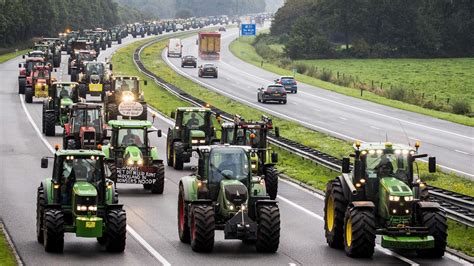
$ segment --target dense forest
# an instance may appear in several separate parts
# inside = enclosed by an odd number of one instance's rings
[[[392,0],[388,1],[372,0],[287,0],[284,6],[277,11],[271,30],[272,37],[286,46],[285,50],[288,56],[294,59],[307,58],[364,57],[455,57],[474,56],[474,0]]]
[[[67,28],[72,29],[80,29],[98,27],[106,27],[115,25],[121,23],[138,21],[142,19],[142,15],[139,11],[128,8],[121,7],[116,3],[111,0],[63,0],[59,1],[53,0],[0,0],[0,47],[4,47],[28,40],[33,37],[40,36],[57,36],[59,32],[64,32]]]

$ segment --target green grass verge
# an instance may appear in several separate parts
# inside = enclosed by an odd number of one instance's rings
[[[17,265],[16,260],[10,247],[6,239],[2,228],[0,226],[0,265],[5,266],[10,266]]]
[[[30,50],[28,49],[26,50],[22,50],[17,52],[13,52],[0,55],[0,63],[3,63],[18,56],[25,54]]]
[[[304,75],[296,74],[297,80],[304,83],[353,97],[359,98],[392,107],[435,117],[453,122],[470,126],[474,126],[474,118],[460,115],[433,110],[410,104],[386,98],[364,90],[363,96],[360,96],[360,91],[356,89],[340,86]],[[246,37],[241,37],[231,43],[230,50],[233,54],[242,60],[261,68],[261,62],[264,60],[263,69],[281,75],[293,75],[293,72],[279,67],[271,63],[264,59],[256,53],[255,49],[251,44],[254,39]],[[467,77],[470,81],[465,83],[463,79],[457,81],[455,84],[465,84],[454,90],[457,93],[452,93],[447,90],[443,94],[458,95],[463,98],[468,97],[473,101],[472,86],[474,86],[474,75],[471,70],[474,63],[474,59],[459,59],[456,64],[449,64],[452,65],[449,71],[455,73],[460,77]],[[368,67],[370,60],[365,63],[351,64],[351,69],[363,68],[364,73],[370,73],[374,68],[378,68],[377,72],[366,77],[361,74],[358,77],[367,80],[374,79],[376,74],[379,80],[391,79],[401,83],[407,78],[413,78],[414,75],[421,73],[402,72],[406,74],[395,79],[395,75],[389,75],[383,72],[380,63],[372,67]],[[437,74],[437,82],[442,85],[446,85],[449,78],[443,72],[444,64],[440,64],[435,70],[425,70],[433,75]],[[431,66],[435,63],[431,63],[426,66],[422,66],[419,63],[408,68],[412,70],[416,67],[426,68]],[[327,68],[331,68],[328,61],[323,60],[311,61],[316,64],[323,61]],[[418,87],[422,89],[421,81],[409,81],[413,83]],[[439,87],[428,90],[439,91]],[[423,78],[426,83],[430,77]],[[404,62],[399,65],[406,65],[410,63]],[[391,69],[396,68],[392,62]],[[276,47],[272,47],[272,49],[281,49]],[[339,64],[343,65],[342,60]],[[400,83],[393,83],[397,85]]]
[[[470,256],[474,256],[474,228],[463,225],[455,221],[448,219],[448,246],[452,248],[460,251]]]
[[[237,102],[214,93],[200,86],[177,74],[161,59],[161,52],[167,41],[162,41],[143,50],[142,59],[147,67],[166,81],[177,86],[198,97],[211,103],[215,106],[230,113],[238,113],[250,118],[258,119],[262,112],[249,108]],[[274,146],[271,147],[279,153],[280,159],[277,168],[282,172],[317,189],[324,190],[327,181],[335,178],[338,174],[309,160],[305,160],[300,157]],[[280,126],[282,135],[289,137],[303,136],[310,134],[307,138],[314,139],[314,142],[303,137],[297,138],[308,145],[317,146],[327,150],[332,149],[331,145],[336,146],[341,156],[351,149],[349,144],[320,133],[314,132],[303,127],[280,119],[275,119],[275,124]],[[168,116],[176,107],[189,105],[174,96],[153,82],[149,82],[144,88],[146,101],[151,105]],[[134,50],[146,41],[141,41],[127,46],[118,50],[111,59],[114,66],[114,72],[118,74],[135,75],[145,78],[136,69],[132,59]],[[448,245],[454,248],[465,251],[472,250],[472,242],[463,241],[466,235],[471,236],[471,229],[455,223],[450,223]],[[433,178],[442,178],[445,174],[437,173],[441,176]],[[319,137],[324,138],[320,142]],[[327,140],[330,144],[325,143]]]

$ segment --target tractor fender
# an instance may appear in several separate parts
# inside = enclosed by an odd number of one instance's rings
[[[343,194],[345,199],[348,200],[350,199],[352,194],[350,190],[348,185],[346,184],[345,180],[342,176],[338,176],[337,179],[339,180],[342,187]]]
[[[418,208],[423,209],[440,209],[441,206],[436,202],[424,201],[420,201],[416,203]]]
[[[182,186],[184,191],[184,198],[185,202],[193,202],[198,200],[198,194],[196,181],[196,177],[194,176],[186,176],[180,179],[180,186]]]
[[[156,147],[152,147],[150,151],[150,156],[152,157],[153,161],[158,160],[158,151]]]
[[[53,195],[52,180],[51,178],[47,178],[46,180],[41,183],[41,187],[43,188],[45,196],[46,196],[46,203],[52,203],[53,201]]]
[[[109,159],[110,157],[110,145],[106,145],[102,146],[102,151],[105,155],[105,159]]]
[[[278,201],[274,200],[270,200],[268,196],[264,196],[262,197],[251,197],[248,202],[248,214],[251,219],[255,221],[258,220],[259,215],[258,212],[258,207],[263,205],[272,206],[277,206]]]
[[[352,201],[349,206],[352,208],[361,209],[375,209],[375,204],[371,201]]]

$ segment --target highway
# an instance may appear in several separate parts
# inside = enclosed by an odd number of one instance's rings
[[[0,77],[2,84],[0,91],[1,120],[0,141],[1,161],[0,180],[0,214],[23,262],[27,265],[65,264],[72,265],[98,264],[105,265],[224,265],[278,265],[391,264],[410,264],[451,265],[465,262],[449,254],[439,260],[427,260],[418,258],[412,253],[397,254],[378,246],[372,259],[353,259],[346,256],[343,251],[329,248],[325,242],[323,224],[323,202],[322,197],[290,183],[281,180],[278,197],[282,223],[280,247],[276,254],[258,254],[253,246],[237,241],[223,240],[223,232],[217,232],[214,252],[210,254],[199,254],[192,251],[189,245],[183,244],[178,239],[176,214],[177,206],[178,182],[180,177],[190,173],[190,164],[186,165],[185,171],[176,171],[166,166],[166,179],[164,195],[152,195],[142,190],[141,186],[119,184],[118,189],[120,202],[124,204],[127,214],[128,233],[126,251],[122,254],[109,254],[93,239],[76,238],[72,235],[66,235],[64,254],[50,254],[45,252],[42,245],[36,243],[35,228],[36,189],[42,179],[51,174],[52,162],[49,169],[40,169],[40,157],[51,156],[54,144],[62,143],[60,127],[56,128],[57,137],[44,137],[41,133],[41,101],[37,100],[32,104],[26,104],[22,96],[18,96],[17,67],[22,58],[18,57],[0,65]],[[151,143],[159,148],[160,156],[165,159],[165,137],[159,139],[152,135]],[[170,125],[169,119],[159,116],[154,125],[165,132]],[[65,55],[61,67],[56,74],[59,79],[68,81]],[[100,60],[110,56],[118,46],[114,46],[101,53]],[[223,78],[230,78],[231,74],[221,69]],[[121,46],[133,41],[133,38],[126,38]]]
[[[219,73],[219,79],[207,78],[199,78],[195,68],[180,68],[180,58],[167,58],[165,53],[161,53],[164,60],[179,73],[188,78],[212,90],[270,114],[296,122],[306,127],[329,134],[335,137],[351,141],[358,140],[369,142],[388,141],[413,145],[417,141],[421,142],[421,152],[437,157],[437,161],[442,168],[448,171],[453,171],[474,180],[474,128],[419,114],[381,105],[347,96],[298,82],[298,94],[288,94],[288,101],[287,105],[257,102],[257,88],[261,87],[273,82],[279,76],[242,61],[233,55],[229,49],[229,45],[238,35],[238,31],[235,27],[222,33],[222,43],[221,60],[213,62],[218,65]],[[198,55],[198,48],[195,36],[183,40],[183,55]],[[206,62],[198,59],[198,66]]]

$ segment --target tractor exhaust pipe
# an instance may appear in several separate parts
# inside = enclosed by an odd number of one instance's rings
[[[357,190],[354,185],[351,179],[347,173],[343,173],[342,175],[344,180],[348,186],[349,188],[349,189],[353,195],[357,195]]]

